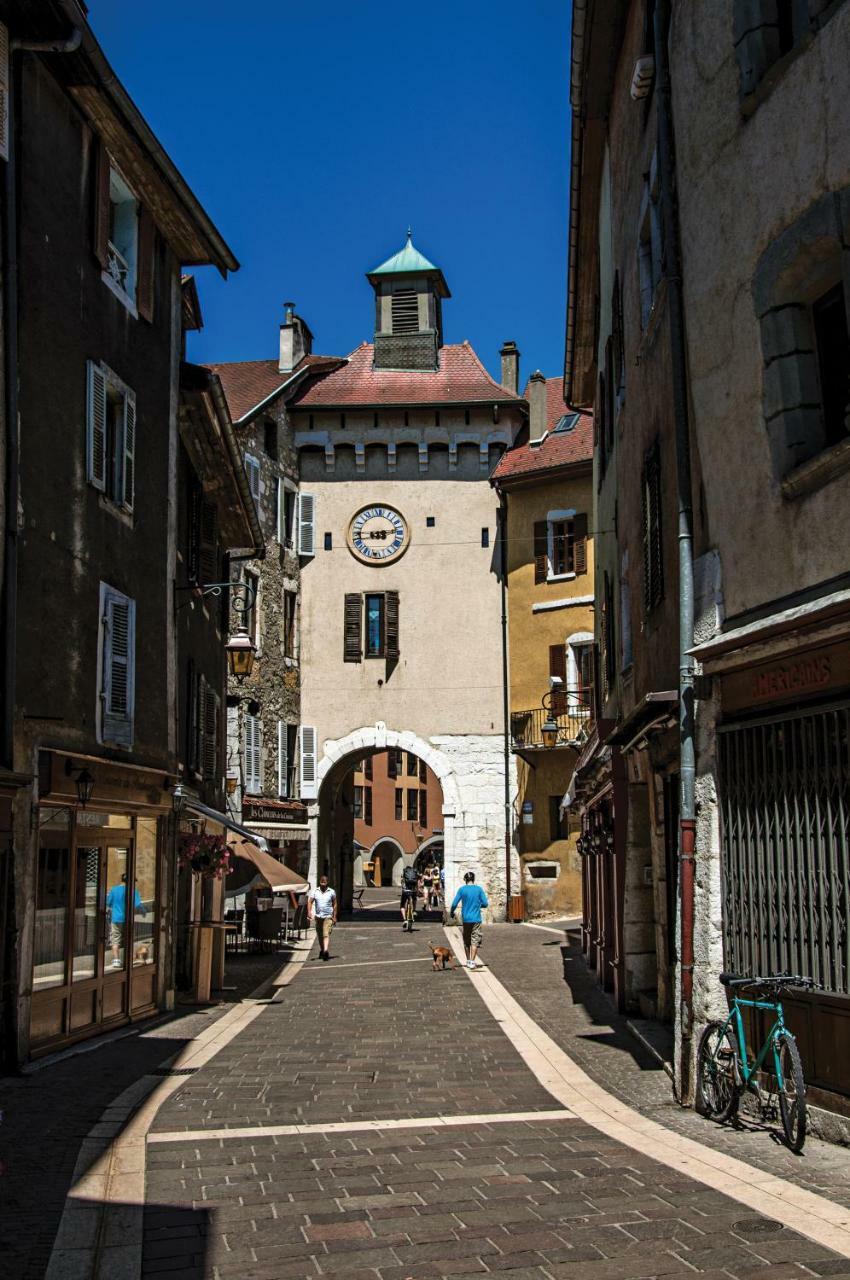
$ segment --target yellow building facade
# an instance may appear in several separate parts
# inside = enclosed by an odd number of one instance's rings
[[[563,401],[561,378],[549,379],[538,373],[531,376],[526,392],[530,410],[528,432],[503,456],[492,477],[502,502],[507,534],[508,666],[511,747],[516,759],[518,784],[514,826],[526,915],[581,915],[581,870],[577,848],[578,826],[561,807],[579,754],[593,722],[593,636],[594,632],[592,506],[592,418],[572,412]]]

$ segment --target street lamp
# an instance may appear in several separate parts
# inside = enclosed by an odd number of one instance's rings
[[[543,722],[541,731],[544,745],[547,748],[552,748],[556,746],[558,737],[559,727],[555,719],[551,710],[549,710],[546,720]]]
[[[95,779],[85,766],[81,767],[75,766],[68,760],[65,767],[66,776],[76,775],[74,779],[78,802],[81,807],[85,809],[93,794]]]
[[[203,597],[208,596],[220,597],[225,589],[232,595],[231,608],[241,617],[237,631],[229,637],[225,649],[227,655],[230,674],[241,683],[251,674],[257,650],[255,645],[248,633],[247,619],[255,602],[255,591],[247,582],[230,581],[222,583],[200,584],[177,588],[177,590],[189,590]],[[243,603],[238,603],[239,594],[244,592]]]
[[[541,727],[541,731],[544,747],[553,748],[557,746],[560,731],[555,706],[556,696],[563,699],[560,679],[554,678],[558,682],[543,695],[541,702],[542,707],[547,713],[546,718]]]

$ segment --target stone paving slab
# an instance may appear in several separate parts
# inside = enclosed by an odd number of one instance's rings
[[[600,1085],[629,1106],[669,1128],[707,1146],[751,1164],[755,1169],[781,1177],[804,1189],[821,1194],[850,1209],[850,1150],[808,1137],[802,1156],[793,1155],[779,1139],[779,1129],[763,1125],[753,1114],[744,1112],[741,1127],[721,1127],[675,1102],[669,1078],[652,1055],[638,1043],[584,965],[576,930],[549,933],[539,929],[505,924],[487,928],[484,956],[494,975],[559,1046]]]
[[[533,1118],[554,1105],[475,992],[475,976],[374,962],[412,959],[436,929],[405,935],[387,925],[355,922],[335,930],[332,952],[346,967],[311,962],[287,991],[171,1098],[156,1119],[157,1140],[148,1143],[143,1275],[252,1280],[340,1275],[347,1280],[419,1280],[507,1273],[509,1279],[647,1280],[665,1275],[735,1279],[850,1274],[850,1262],[575,1119]],[[456,1125],[324,1133],[322,1124],[441,1115],[459,1117]],[[316,1125],[310,1134],[227,1136],[226,1129],[292,1123]],[[522,1121],[462,1123],[465,1113],[532,1112]],[[548,961],[548,991],[534,994],[550,1009],[563,994],[563,981]],[[513,954],[513,981],[531,982],[521,954]],[[502,934],[492,929],[486,952],[491,961]],[[540,1023],[552,1034],[552,1018],[539,1012]]]

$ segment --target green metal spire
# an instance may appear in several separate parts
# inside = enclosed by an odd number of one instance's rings
[[[412,229],[408,227],[406,244],[401,250],[367,274],[370,276],[409,273],[435,272],[440,270],[429,261],[412,245]]]

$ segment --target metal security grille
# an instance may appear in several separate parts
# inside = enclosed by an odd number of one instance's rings
[[[828,706],[721,728],[719,735],[722,795],[725,941],[727,967],[742,974],[790,972],[811,976],[826,991],[844,995],[850,992],[850,935],[847,916],[850,909],[850,700]]]

